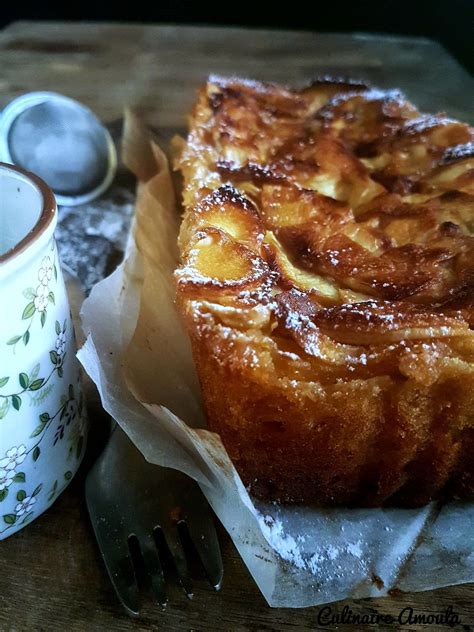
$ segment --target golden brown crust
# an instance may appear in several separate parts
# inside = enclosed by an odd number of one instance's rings
[[[211,78],[198,95],[187,144],[177,164],[184,176],[185,213],[179,239],[182,264],[177,272],[178,300],[190,335],[210,427],[219,433],[242,478],[255,494],[290,501],[362,504],[400,503],[417,505],[443,493],[474,497],[474,353],[473,314],[474,276],[474,133],[471,127],[443,116],[423,115],[397,91],[380,91],[357,82],[321,80],[300,90],[237,79]]]

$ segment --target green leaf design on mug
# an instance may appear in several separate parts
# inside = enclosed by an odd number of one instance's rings
[[[26,479],[26,476],[24,472],[19,472],[14,476],[13,481],[13,482],[18,483],[24,483]]]
[[[33,382],[29,384],[29,391],[34,391],[39,390],[42,386],[44,382],[44,378],[40,378],[33,381]]]
[[[39,416],[40,422],[40,424],[35,428],[33,432],[30,436],[30,438],[33,438],[40,435],[44,430],[46,426],[51,419],[50,415],[46,412],[47,413],[43,413]]]
[[[36,289],[32,287],[25,288],[22,292],[23,296],[29,301],[24,307],[22,312],[21,319],[29,322],[28,326],[22,334],[14,336],[7,341],[6,344],[14,347],[21,339],[24,345],[28,345],[30,338],[30,329],[36,314],[40,313],[40,320],[41,328],[44,328],[47,318],[47,312],[49,304],[55,305],[55,294],[50,288],[53,274],[56,282],[58,276],[55,259],[54,248],[54,242],[51,249],[53,254],[43,257],[37,276],[39,283]]]
[[[38,377],[40,369],[40,365],[41,364],[37,363],[30,372],[29,375],[30,382],[32,382]]]
[[[19,374],[19,382],[22,388],[24,389],[28,388],[29,382],[29,378],[27,374],[23,372]]]
[[[30,438],[33,438],[40,435],[43,432],[44,428],[44,424],[39,424],[30,435]]]
[[[10,405],[9,400],[10,399],[4,399],[2,403],[0,405],[0,420],[3,419],[8,411]]]
[[[48,497],[48,501],[50,501],[53,499],[56,494],[58,487],[58,482],[59,481],[55,480],[53,485],[49,493]]]
[[[23,311],[22,316],[22,320],[26,320],[31,318],[34,314],[36,310],[35,306],[34,301],[32,301],[26,305]]]
[[[40,406],[43,401],[47,398],[53,388],[53,384],[49,382],[49,384],[40,389],[40,390],[30,394],[30,404],[36,407]]]
[[[26,514],[21,522],[21,524],[24,524],[31,519],[35,512],[31,511]]]
[[[56,345],[56,349],[51,350],[49,354],[53,367],[50,372],[46,377],[38,377],[40,370],[40,364],[36,364],[31,371],[29,376],[26,372],[19,373],[18,379],[21,389],[15,392],[7,394],[0,392],[0,420],[6,416],[10,403],[15,410],[19,411],[23,403],[22,396],[25,392],[30,394],[38,392],[37,396],[30,395],[30,404],[39,405],[43,399],[47,396],[51,389],[51,384],[46,386],[55,372],[59,377],[63,378],[63,364],[66,353],[66,342],[64,331],[60,331]],[[4,387],[9,381],[10,376],[0,378],[0,388]],[[29,337],[29,331],[25,332]]]
[[[14,514],[7,514],[2,516],[5,523],[9,525],[13,525],[15,523],[16,519],[16,515]]]
[[[33,287],[27,287],[29,288],[25,288],[22,293],[24,297],[31,300],[35,298],[36,295]]]
[[[44,438],[46,429],[50,426],[53,421],[59,417],[60,422],[66,413],[68,405],[74,398],[74,390],[70,385],[68,389],[68,396],[62,394],[60,401],[60,406],[56,412],[52,415],[50,413],[46,412],[41,413],[38,417],[39,423],[33,431],[29,438],[34,438],[39,437],[38,441],[27,451],[32,454],[33,461],[37,461],[41,453],[39,445]]]

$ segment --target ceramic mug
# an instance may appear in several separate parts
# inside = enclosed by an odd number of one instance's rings
[[[79,467],[84,452],[87,432],[74,334],[66,290],[54,237],[57,220],[57,206],[52,192],[42,180],[32,174],[11,165],[0,163],[0,540],[16,532],[48,508],[68,484]]]

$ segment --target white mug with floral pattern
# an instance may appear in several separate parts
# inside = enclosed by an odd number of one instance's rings
[[[57,220],[57,208],[52,192],[41,179],[17,167],[0,163],[0,540],[21,529],[49,507],[68,484],[79,467],[85,449],[86,427],[75,341],[67,295],[53,233]]]

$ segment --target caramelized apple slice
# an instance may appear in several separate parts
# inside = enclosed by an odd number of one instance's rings
[[[225,160],[241,165],[244,161],[267,162],[273,151],[295,135],[295,121],[304,116],[307,105],[304,99],[288,89],[278,86],[263,83],[212,77],[206,88],[206,94],[202,96],[206,103],[206,113],[212,116],[212,129],[206,131],[211,133],[214,145],[218,150],[219,156]]]
[[[253,250],[258,252],[263,236],[262,226],[257,212],[253,203],[230,185],[224,185],[205,196],[196,207],[194,214],[186,214],[182,225],[180,239],[185,243],[191,238],[192,232],[208,227],[218,228],[237,241],[242,242]]]
[[[271,229],[287,226],[303,224],[309,222],[316,222],[323,224],[341,225],[345,222],[351,220],[353,216],[348,205],[314,191],[301,189],[293,186],[277,185],[264,185],[262,189],[260,211],[267,227]]]
[[[376,160],[368,161],[369,168],[374,169],[386,177],[395,176],[402,177],[410,176],[417,182],[421,177],[439,164],[445,164],[453,153],[455,146],[469,142],[473,137],[473,131],[468,125],[442,116],[423,115],[412,120],[406,121],[396,134],[387,139],[381,138],[377,148],[380,153]],[[386,157],[385,164],[381,163],[380,155]]]
[[[402,126],[405,120],[416,118],[419,114],[417,109],[405,99],[404,95],[397,90],[386,90],[373,89],[358,93],[356,92],[335,95],[318,113],[319,118],[323,120],[325,128],[339,136],[352,147],[358,148],[362,145],[367,145],[382,138],[392,135]]]
[[[384,187],[371,179],[368,170],[356,156],[337,138],[327,133],[305,131],[303,135],[294,139],[292,143],[287,143],[276,155],[271,167],[271,171],[288,182],[294,183],[301,188],[310,189],[339,201],[348,202],[352,207],[365,202],[384,191]]]
[[[352,345],[384,345],[405,340],[419,340],[465,336],[474,337],[467,324],[460,318],[451,317],[427,309],[415,307],[404,302],[372,301],[341,305],[328,308],[317,306],[303,293],[293,289],[275,296],[276,312],[281,326],[298,334],[298,340],[309,353],[310,345],[321,350],[324,345],[327,336],[338,343]]]
[[[433,210],[439,224],[448,223],[458,225],[463,234],[468,235],[474,233],[474,195],[456,191],[448,191],[437,197],[429,200],[429,205]]]
[[[228,290],[232,292],[255,289],[268,275],[269,271],[265,262],[248,247],[234,240],[218,228],[208,227],[199,231],[194,235],[189,247],[183,258],[183,266],[175,273],[178,281],[178,288],[182,289],[203,288],[208,288],[221,291]]]
[[[345,78],[328,76],[324,76],[313,80],[310,84],[299,91],[299,92],[309,103],[308,113],[311,114],[317,111],[329,101],[335,95],[341,93],[349,93],[364,92],[369,88],[369,84],[359,81]]]
[[[456,189],[465,193],[474,194],[474,158],[470,157],[466,159],[457,161],[452,164],[448,164],[437,168],[425,179],[424,187],[428,190],[449,190]]]
[[[228,152],[222,152],[226,157],[218,161],[216,167],[222,178],[228,179],[234,183],[246,183],[251,182],[258,186],[269,184],[293,185],[299,188],[315,191],[322,195],[354,205],[361,204],[380,194],[385,190],[383,186],[372,180],[366,167],[344,145],[340,140],[326,133],[313,136],[309,130],[303,128],[296,132],[283,143],[279,149],[272,150],[272,160],[256,159],[252,156],[243,162],[239,156],[229,157]]]
[[[468,325],[461,319],[445,316],[444,314],[417,307],[405,302],[368,301],[361,303],[355,303],[320,310],[314,314],[313,321],[323,332],[340,342],[365,345],[396,342],[402,340],[444,338],[456,336],[474,335],[469,329]]]
[[[433,296],[438,292],[445,289],[443,284],[448,273],[449,262],[456,254],[449,249],[425,247],[411,243],[400,247],[388,247],[379,253],[373,252],[341,232],[328,236],[319,230],[317,226],[307,225],[279,229],[277,236],[293,260],[297,260],[304,269],[329,276],[343,286],[368,294],[390,300],[398,300],[430,290]]]
[[[317,274],[297,267],[290,261],[280,243],[275,236],[273,232],[268,231],[265,236],[264,244],[267,248],[268,256],[272,268],[278,272],[280,281],[285,288],[295,287],[311,293],[320,299],[325,300],[331,304],[340,300],[340,294],[337,285],[333,282]]]

